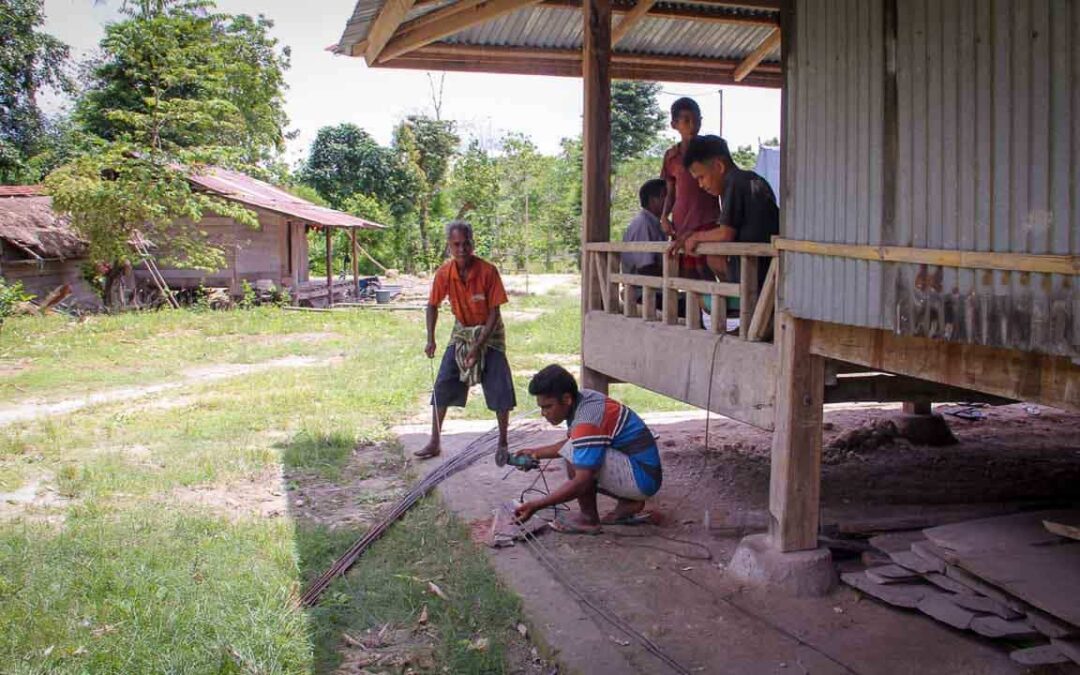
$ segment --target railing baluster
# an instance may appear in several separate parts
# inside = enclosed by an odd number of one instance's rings
[[[711,329],[713,333],[722,333],[726,332],[726,317],[727,301],[726,297],[716,294],[712,294],[711,299]]]
[[[758,276],[758,257],[740,256],[740,280],[739,315],[740,319],[739,332],[740,338],[746,339],[749,333],[750,326],[759,295]]]
[[[701,295],[695,292],[689,291],[686,294],[686,328],[693,330],[699,330],[702,328],[701,307]]]
[[[677,323],[678,317],[678,290],[673,288],[669,287],[668,281],[678,276],[678,266],[676,257],[664,254],[663,258],[662,273],[663,288],[662,292],[663,302],[663,322],[668,325],[673,325]]]
[[[645,321],[652,322],[656,322],[656,299],[657,297],[655,288],[642,286],[642,310]]]

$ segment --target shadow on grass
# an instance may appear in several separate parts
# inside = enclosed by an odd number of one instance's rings
[[[308,633],[314,652],[315,673],[333,672],[347,655],[369,657],[380,652],[379,646],[361,653],[349,646],[344,634],[358,640],[387,626],[396,643],[385,645],[388,660],[372,667],[408,666],[420,672],[445,669],[453,673],[505,673],[507,643],[518,635],[513,630],[520,617],[519,599],[499,584],[483,553],[471,542],[467,528],[447,512],[437,499],[425,498],[389,529],[385,536],[369,548],[349,572],[332,583],[317,606],[307,610]],[[405,476],[400,444],[359,445],[345,434],[314,435],[302,432],[281,446],[288,486],[289,514],[295,525],[295,541],[303,589],[326,570],[392,506],[395,498],[384,491],[380,500],[361,486],[411,479]],[[316,522],[310,517],[312,505],[305,496],[311,486],[328,481],[357,488],[347,490],[350,508],[366,512],[362,520],[334,528],[334,523]],[[428,581],[437,585],[446,594],[446,601],[431,592]],[[418,621],[425,605],[429,610],[427,626],[419,626]]]

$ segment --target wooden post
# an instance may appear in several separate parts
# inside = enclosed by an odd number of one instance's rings
[[[324,225],[325,233],[326,267],[327,287],[327,307],[333,307],[333,284],[332,253],[333,249],[332,242],[332,228]]]
[[[932,414],[932,404],[930,400],[920,399],[922,400],[906,401],[902,403],[902,412],[906,415],[928,415]]]
[[[740,260],[740,307],[739,312],[740,320],[739,331],[741,339],[747,339],[752,319],[759,295],[758,258],[750,256],[742,256]]]
[[[357,241],[356,228],[350,228],[351,260],[351,270],[353,278],[354,290],[354,298],[359,301],[360,295],[360,282],[358,272],[358,261],[359,249]]]
[[[662,322],[667,325],[673,325],[677,323],[678,317],[678,290],[669,287],[668,281],[678,276],[677,258],[665,253],[662,260]]]
[[[770,536],[774,547],[783,552],[817,548],[822,442],[822,411],[824,392],[824,370],[822,358],[811,354],[812,322],[795,318],[785,311],[779,314],[776,335],[779,364],[770,478]]]
[[[583,130],[583,218],[582,247],[584,256],[584,245],[591,242],[605,242],[610,240],[610,187],[611,165],[610,111],[611,11],[610,0],[583,0],[583,36],[582,70],[584,95]],[[582,312],[599,305],[600,284],[590,282],[589,259],[582,257]],[[584,333],[582,337],[583,352],[581,386],[607,393],[609,378],[589,368],[588,354],[584,352]]]

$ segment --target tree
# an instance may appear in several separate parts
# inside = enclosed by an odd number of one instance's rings
[[[661,90],[661,84],[654,82],[632,81],[614,81],[611,87],[611,147],[613,165],[631,158],[640,156],[651,148],[655,144],[660,131],[664,128],[665,116],[657,101],[657,96]]]
[[[102,57],[92,66],[87,94],[78,102],[76,118],[86,131],[80,154],[50,174],[45,183],[57,210],[70,216],[72,228],[88,241],[90,261],[104,271],[104,300],[113,307],[118,302],[112,287],[127,265],[137,259],[131,245],[141,237],[151,243],[155,257],[172,266],[215,270],[224,266],[223,252],[210,243],[197,224],[207,210],[255,227],[255,214],[239,205],[192,189],[188,176],[211,164],[249,168],[274,156],[281,146],[285,119],[282,109],[282,72],[288,63],[288,51],[277,52],[276,41],[267,36],[268,20],[214,13],[212,2],[148,1],[124,6],[130,18],[109,26],[101,43]]]
[[[415,180],[401,164],[392,150],[381,146],[365,131],[354,124],[344,123],[319,129],[299,178],[304,183],[314,188],[335,208],[343,208],[347,199],[358,193],[370,195],[389,205],[394,217],[401,217],[413,208],[411,197],[416,188]]]
[[[461,157],[454,163],[449,183],[456,217],[466,219],[473,227],[476,252],[483,257],[489,257],[494,253],[499,190],[497,161],[483,148],[479,140],[473,139]]]
[[[129,19],[108,26],[101,44],[102,56],[90,66],[87,89],[76,106],[76,120],[87,133],[109,141],[123,140],[170,150],[180,148],[213,148],[217,159],[227,158],[229,163],[256,166],[271,161],[283,150],[287,120],[284,110],[284,72],[289,66],[290,53],[268,34],[274,23],[265,18],[216,13],[212,2],[204,0],[151,0],[124,5]]]
[[[394,131],[394,144],[399,160],[407,173],[418,184],[417,197],[421,260],[429,267],[437,258],[433,251],[429,222],[440,215],[444,204],[442,198],[451,159],[457,150],[460,141],[452,121],[438,120],[422,115],[412,115],[403,120]]]
[[[757,158],[757,154],[749,144],[744,146],[739,146],[732,154],[732,158],[736,165],[743,169],[748,170],[753,169],[756,164]]]
[[[37,30],[44,22],[43,0],[0,0],[0,183],[36,182],[42,178],[42,162],[34,163],[34,158],[44,151],[49,141],[48,124],[37,103],[37,94],[46,88],[69,93],[74,85],[64,69],[70,52],[68,46],[54,37]]]

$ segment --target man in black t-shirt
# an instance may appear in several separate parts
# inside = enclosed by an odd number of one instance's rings
[[[714,229],[696,232],[685,241],[685,251],[692,255],[698,244],[705,242],[746,242],[769,243],[773,235],[779,234],[779,211],[774,193],[766,180],[754,172],[741,169],[734,163],[725,140],[717,136],[707,135],[694,138],[684,154],[683,160],[686,167],[702,189],[717,197],[722,197],[720,225]],[[709,265],[718,276],[732,282],[739,282],[738,257],[708,256]],[[763,264],[759,266],[759,283],[763,282],[768,267]]]

